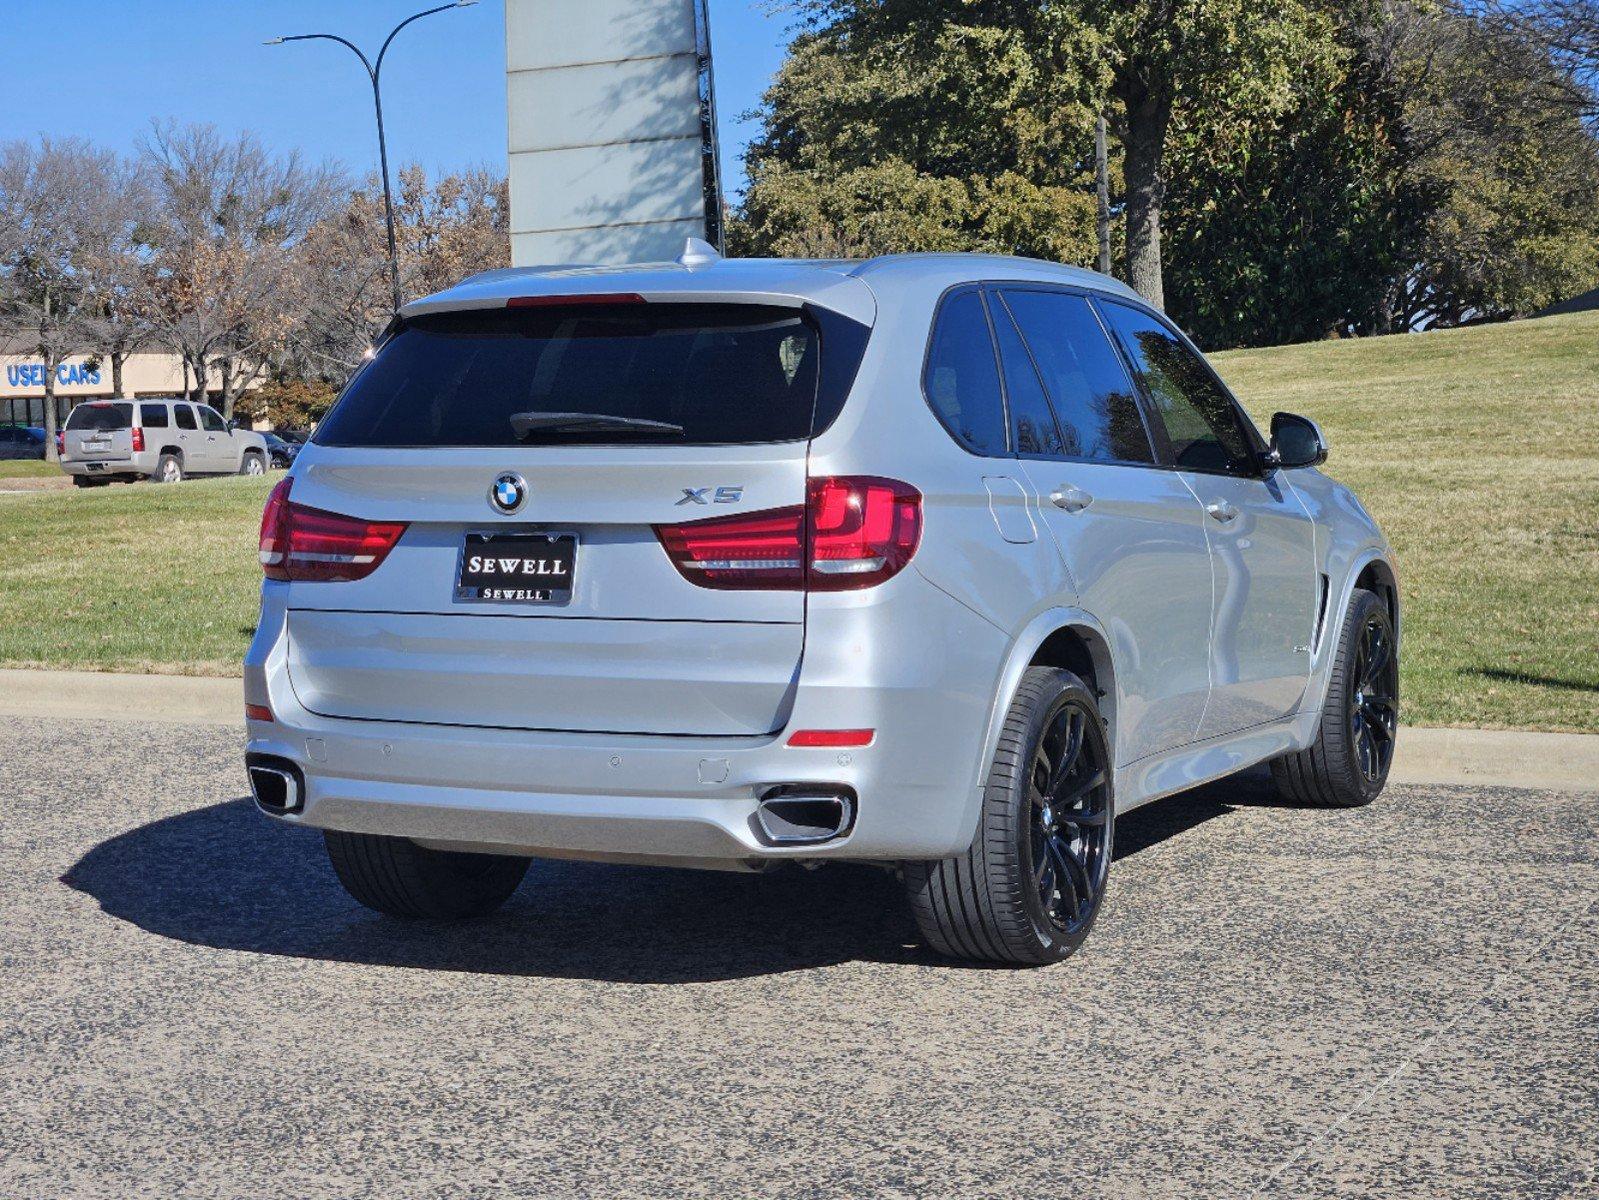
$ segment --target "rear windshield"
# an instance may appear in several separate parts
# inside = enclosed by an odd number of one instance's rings
[[[723,444],[800,440],[811,436],[835,417],[864,348],[866,328],[834,315],[757,304],[632,304],[566,305],[425,315],[408,321],[351,383],[314,436],[324,445],[394,447],[502,446],[560,443]],[[583,422],[583,417],[612,418],[607,422]]]
[[[132,405],[128,403],[85,403],[72,409],[65,426],[66,430],[109,431],[127,429],[132,425]]]

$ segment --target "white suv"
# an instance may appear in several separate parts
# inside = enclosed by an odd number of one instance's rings
[[[146,399],[81,402],[71,410],[58,442],[61,468],[81,487],[101,485],[116,480],[150,478],[163,483],[175,483],[190,475],[263,474],[269,465],[267,444],[260,434],[233,428],[210,406],[178,400]]]
[[[1268,759],[1285,796],[1308,804],[1363,805],[1382,789],[1396,738],[1398,599],[1390,548],[1351,493],[1316,470],[1326,446],[1309,420],[1280,413],[1264,441],[1204,360],[1171,324],[1112,279],[1042,262],[983,256],[896,256],[860,262],[708,261],[702,251],[674,266],[494,272],[410,305],[276,489],[262,521],[262,620],[246,661],[250,780],[259,806],[280,821],[322,828],[339,878],[360,901],[395,916],[454,917],[485,913],[510,896],[534,856],[762,871],[787,861],[865,860],[901,871],[926,941],[949,956],[1036,964],[1065,957],[1086,937],[1104,895],[1118,813]]]

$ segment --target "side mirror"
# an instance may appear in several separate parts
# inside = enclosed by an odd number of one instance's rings
[[[1266,455],[1267,465],[1284,468],[1298,468],[1322,465],[1328,457],[1328,446],[1325,438],[1316,423],[1305,417],[1285,412],[1276,412],[1271,419],[1271,443]]]

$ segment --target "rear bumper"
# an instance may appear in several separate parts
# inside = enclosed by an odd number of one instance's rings
[[[155,463],[144,455],[136,455],[126,458],[85,458],[61,459],[59,465],[69,475],[84,475],[104,477],[154,474]]]
[[[302,810],[276,819],[315,827],[413,838],[436,846],[722,868],[787,857],[889,860],[938,858],[961,852],[971,843],[978,805],[977,765],[1006,643],[999,631],[908,572],[873,603],[857,595],[832,605],[813,602],[802,665],[786,730],[761,736],[705,737],[525,731],[328,718],[307,711],[289,682],[281,589],[264,588],[263,618],[246,663],[246,699],[271,706],[274,721],[248,721],[249,751],[288,758],[303,770],[307,787]],[[801,847],[769,844],[755,819],[757,800],[774,786],[797,783],[841,786],[859,798],[855,823],[844,837]],[[798,728],[871,728],[877,732],[871,745],[846,749],[788,747],[787,730]]]

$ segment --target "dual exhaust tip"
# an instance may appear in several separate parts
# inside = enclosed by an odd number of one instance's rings
[[[264,813],[276,816],[300,811],[303,807],[306,793],[304,776],[299,767],[290,760],[266,754],[251,753],[246,756],[246,766],[254,802]]]
[[[756,819],[762,834],[773,845],[817,844],[841,838],[852,829],[856,810],[856,797],[851,789],[833,785],[787,784],[770,789],[761,796],[756,809]]]

